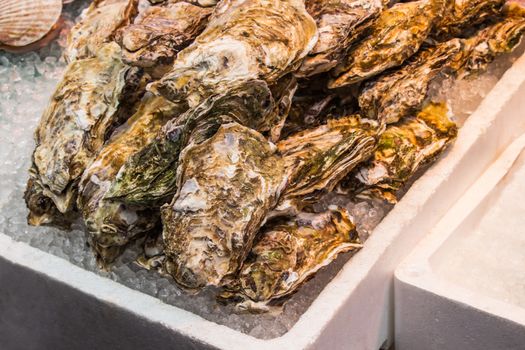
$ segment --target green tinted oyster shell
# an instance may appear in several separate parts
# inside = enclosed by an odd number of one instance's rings
[[[190,44],[204,29],[212,9],[193,5],[187,2],[169,3],[165,6],[156,6],[150,7],[133,23],[121,29],[116,37],[123,50],[123,59],[126,64],[147,68],[157,67],[159,65],[168,65],[172,63],[178,52]]]
[[[323,267],[329,264],[341,253],[358,249],[362,247],[351,218],[345,209],[338,209],[318,214],[308,214],[304,213],[286,222],[273,225],[264,229],[260,234],[241,270],[235,280],[226,285],[219,298],[226,299],[235,299],[239,301],[238,308],[252,312],[264,312],[269,310],[269,304],[282,303],[283,298],[295,292],[302,284],[319,271]]]
[[[299,77],[306,77],[321,73],[326,72],[335,67],[344,54],[344,50],[358,38],[360,33],[365,28],[364,24],[377,16],[383,8],[381,0],[306,0],[305,3],[307,11],[315,20],[317,24],[319,34],[319,38],[316,44],[305,59],[297,74]]]
[[[106,45],[98,51],[97,57],[75,61],[68,66],[62,80],[56,89],[35,133],[36,146],[33,156],[33,163],[32,181],[39,185],[44,195],[52,199],[60,213],[67,213],[73,209],[76,196],[77,184],[80,177],[102,147],[107,137],[127,116],[129,108],[121,108],[121,103],[124,98],[129,105],[134,105],[129,93],[135,97],[136,89],[140,83],[133,70],[123,64],[120,59],[120,49],[116,43]]]
[[[432,163],[447,147],[457,137],[457,126],[449,117],[446,103],[429,103],[422,111],[412,118],[407,118],[395,124],[389,125],[380,137],[377,148],[369,163],[358,168],[355,173],[355,178],[360,185],[357,187],[363,187],[368,190],[373,189],[391,192],[390,198],[395,198],[395,192],[402,188],[422,166]]]
[[[187,98],[191,106],[195,106],[208,96],[224,93],[231,85],[250,80],[260,79],[271,85],[286,74],[296,69],[302,60],[315,44],[317,37],[315,22],[306,11],[302,0],[225,0],[218,4],[205,30],[190,46],[179,53],[171,71],[159,81],[150,86],[151,91],[158,93],[171,100],[175,101]]]
[[[276,153],[276,147],[257,132],[233,122],[221,126],[214,136],[200,144],[188,146],[182,155],[178,176],[180,187],[172,202],[162,207],[163,237],[167,259],[166,269],[180,285],[193,290],[209,285],[219,286],[239,269],[250,249],[255,236],[269,209],[275,205],[284,181],[284,163]]]
[[[64,55],[69,62],[79,59],[96,56],[101,47],[105,44],[112,41],[118,29],[131,23],[138,12],[138,0],[94,0],[79,23],[74,26],[69,34],[66,50]]]
[[[105,146],[97,157],[84,173],[79,185],[78,207],[81,212],[90,236],[91,246],[95,251],[100,262],[104,265],[113,261],[126,244],[150,230],[161,221],[158,211],[142,207],[132,206],[105,198],[108,190],[126,160],[154,138],[160,130],[174,115],[182,113],[187,107],[183,104],[174,104],[161,97],[148,96],[143,99],[137,111],[125,124],[121,126]]]
[[[108,194],[108,198],[117,199],[129,204],[151,205],[170,197],[176,192],[176,174],[181,150],[190,142],[200,143],[206,140],[214,134],[223,123],[236,122],[258,130],[269,130],[279,116],[274,113],[278,110],[267,84],[261,81],[252,81],[232,88],[228,93],[210,97],[197,107],[189,110],[184,114],[172,120],[164,127],[156,138],[128,160],[112,185]]]
[[[287,202],[295,199],[302,200],[308,199],[313,200],[322,192],[329,192],[358,164],[370,157],[376,145],[377,124],[372,121],[361,120],[357,115],[335,120],[329,120],[326,124],[316,128],[307,130],[291,136],[280,142],[277,146],[284,160],[288,175],[287,185],[280,200],[279,209],[287,206]]]
[[[371,28],[369,35],[348,50],[346,57],[342,64],[336,67],[333,73],[337,76],[328,84],[331,89],[359,82],[374,76],[390,68],[398,66],[418,51],[420,47],[428,36],[435,22],[442,15],[445,1],[441,0],[422,0],[413,2],[399,3],[381,13]]]
[[[518,13],[512,12],[503,20],[480,31],[470,38],[462,39],[455,38],[420,51],[408,64],[396,71],[384,75],[366,84],[359,98],[359,105],[368,117],[376,118],[385,123],[393,123],[420,110],[427,97],[430,85],[436,78],[447,76],[462,78],[483,71],[494,58],[500,54],[512,51],[520,42],[524,29],[525,19]]]

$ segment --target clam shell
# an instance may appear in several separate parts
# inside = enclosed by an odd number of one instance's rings
[[[12,46],[23,46],[28,45],[44,37],[51,29],[60,17],[62,9],[62,0],[0,0],[0,43]]]

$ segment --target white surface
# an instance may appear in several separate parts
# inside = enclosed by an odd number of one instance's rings
[[[402,263],[396,271],[396,343],[403,349],[525,349],[525,204],[523,197],[525,186],[525,135],[517,139],[448,212],[431,232]]]
[[[525,160],[525,152],[522,152],[516,163],[507,175],[501,180],[490,199],[486,199],[488,207],[484,209],[473,229],[455,233],[459,236],[453,246],[440,253],[440,259],[431,259],[432,267],[438,276],[454,284],[489,297],[520,307],[525,309]]]

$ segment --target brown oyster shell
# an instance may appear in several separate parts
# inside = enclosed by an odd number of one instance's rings
[[[191,106],[197,105],[206,97],[226,91],[232,83],[237,84],[244,81],[259,79],[271,85],[284,75],[296,69],[302,60],[315,44],[317,37],[315,22],[306,11],[302,0],[224,0],[218,4],[205,30],[190,46],[179,53],[171,71],[159,81],[151,85],[150,90],[174,101],[187,99]]]
[[[383,75],[378,78],[366,83],[359,97],[359,105],[369,118],[378,118],[382,123],[393,123],[420,110],[426,99],[431,82],[440,77],[447,76],[457,78],[463,78],[482,71],[500,54],[512,51],[518,45],[525,30],[525,16],[517,9],[509,10],[504,19],[477,32],[471,37],[463,39],[455,38],[420,51],[409,63],[397,70]]]
[[[383,8],[382,2],[378,0],[306,0],[305,3],[307,11],[315,20],[317,24],[319,34],[319,38],[316,44],[305,59],[302,65],[296,74],[300,77],[307,77],[325,72],[335,67],[342,57],[346,48],[360,38],[361,33],[366,28],[365,24],[379,14]]]
[[[153,6],[148,8],[135,23],[120,29],[116,39],[123,49],[123,60],[128,64],[148,68],[171,64],[179,51],[188,46],[205,27],[213,8],[206,8],[193,5],[187,2],[170,3],[165,6]]]
[[[240,301],[236,308],[252,312],[265,312],[269,310],[269,304],[278,300],[281,304],[283,298],[295,292],[302,284],[319,271],[323,267],[331,263],[341,253],[358,249],[362,247],[351,218],[345,209],[338,209],[317,214],[308,214],[304,213],[284,223],[275,224],[265,228],[258,238],[236,279],[231,282],[219,296],[223,299],[236,299]]]
[[[446,103],[429,103],[414,117],[405,119],[398,123],[389,125],[380,137],[377,148],[374,153],[373,157],[369,163],[358,168],[352,177],[355,176],[353,185],[361,189],[376,191],[387,197],[390,201],[395,200],[397,191],[401,189],[417,172],[420,168],[433,162],[456,138],[458,129],[456,124],[450,119]]]
[[[138,0],[95,0],[86,11],[82,20],[73,27],[68,37],[66,49],[64,55],[69,63],[77,59],[86,58],[95,56],[104,44],[112,41],[118,29],[131,23],[133,19],[138,13]]]
[[[97,57],[76,61],[68,65],[63,79],[56,89],[49,105],[43,115],[35,134],[36,146],[33,156],[33,164],[32,181],[38,184],[46,196],[52,199],[58,210],[62,213],[70,212],[74,208],[78,179],[97,154],[110,132],[127,118],[128,108],[121,108],[121,103],[124,98],[132,106],[133,102],[129,94],[138,83],[135,79],[129,80],[133,72],[120,61],[120,48],[113,42],[100,49]]]
[[[410,2],[399,3],[381,13],[370,29],[369,35],[349,49],[343,62],[334,69],[333,73],[336,77],[329,83],[329,88],[336,88],[360,82],[376,75],[390,68],[398,66],[418,51],[420,47],[428,36],[435,23],[442,16],[444,9],[445,0],[422,0]]]
[[[257,132],[236,123],[221,126],[213,137],[196,146],[189,146],[181,156],[181,164],[178,172],[179,190],[171,203],[162,207],[163,235],[167,258],[166,268],[179,284],[187,288],[196,289],[209,285],[220,286],[230,276],[238,270],[250,249],[255,236],[268,210],[275,205],[284,181],[283,161],[276,153],[276,148]]]

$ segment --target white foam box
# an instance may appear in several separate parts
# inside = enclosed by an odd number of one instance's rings
[[[485,349],[498,350],[525,349],[525,134],[510,145],[500,157],[447,213],[430,233],[402,263],[395,271],[396,345],[401,349]]]
[[[444,158],[423,175],[376,229],[362,250],[349,260],[338,274],[325,288],[290,331],[277,339],[261,340],[214,323],[77,267],[59,258],[13,240],[0,233],[0,349],[251,349],[366,349],[375,350],[392,343],[394,336],[394,312],[393,273],[399,263],[500,154],[517,136],[525,131],[525,97],[525,58],[520,58],[505,75],[463,127],[456,143]]]

